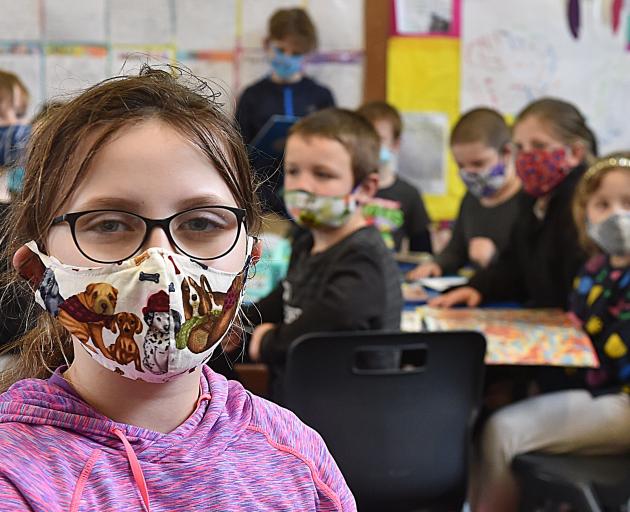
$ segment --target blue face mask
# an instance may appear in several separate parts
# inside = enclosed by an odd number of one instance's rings
[[[287,80],[297,73],[301,72],[303,67],[304,57],[303,55],[286,55],[279,48],[273,47],[274,55],[271,61],[271,66],[276,75],[282,79]]]
[[[381,146],[380,149],[379,155],[380,165],[384,165],[388,163],[392,160],[392,154],[391,150],[387,147],[385,146]]]

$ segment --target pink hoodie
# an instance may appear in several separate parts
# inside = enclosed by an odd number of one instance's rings
[[[116,423],[94,410],[79,397],[61,376],[59,369],[48,381],[33,379],[18,382],[0,397],[0,510],[69,511],[210,511],[351,511],[357,509],[352,495],[320,436],[300,422],[292,413],[245,391],[241,385],[204,368],[201,383],[202,394],[196,411],[172,433],[163,434],[130,425]]]

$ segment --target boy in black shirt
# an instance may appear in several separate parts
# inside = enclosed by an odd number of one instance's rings
[[[409,241],[409,251],[431,253],[432,249],[431,238],[429,229],[430,221],[420,193],[415,187],[397,176],[397,161],[402,130],[402,120],[400,114],[393,106],[381,101],[374,101],[365,104],[358,109],[358,113],[367,119],[374,127],[380,138],[379,189],[373,199],[364,206],[364,213],[369,221],[379,229],[387,246],[399,252],[404,238]]]
[[[258,133],[272,116],[281,115],[291,118],[299,118],[321,109],[334,106],[334,99],[329,89],[317,83],[304,75],[303,68],[305,55],[315,50],[317,45],[317,37],[315,28],[307,13],[301,8],[277,10],[269,20],[268,36],[265,41],[265,48],[269,54],[271,74],[245,89],[240,98],[237,107],[236,118],[245,142],[249,147],[253,167],[261,184],[260,192],[263,210],[285,214],[282,201],[277,195],[282,179],[281,173],[278,169],[283,148],[277,146],[275,155],[268,154],[250,145]]]
[[[311,332],[382,329],[399,330],[402,305],[399,272],[392,255],[385,246],[378,231],[367,223],[360,206],[374,195],[378,186],[378,137],[371,125],[362,117],[348,110],[327,109],[305,118],[292,127],[287,143],[285,157],[285,199],[287,208],[296,222],[309,230],[295,240],[287,277],[272,293],[257,304],[260,315],[252,312],[248,315],[251,320],[261,322],[253,332],[249,348],[250,357],[255,361],[262,361],[270,364],[274,399],[279,400],[279,392],[287,351],[291,343],[301,335]]]

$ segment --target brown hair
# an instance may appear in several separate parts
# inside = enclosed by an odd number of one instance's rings
[[[510,129],[502,115],[498,112],[494,110],[486,108],[476,108],[462,115],[453,128],[450,139],[450,146],[458,144],[475,143],[479,142],[498,151],[501,152],[510,141],[511,137]]]
[[[558,139],[566,144],[580,142],[584,144],[586,152],[586,161],[590,162],[598,153],[598,145],[595,135],[588,125],[584,116],[574,105],[556,98],[542,98],[527,105],[517,116],[515,125],[527,118],[532,116],[547,124],[551,131]]]
[[[576,188],[573,200],[573,215],[580,243],[591,254],[598,252],[598,248],[588,235],[586,229],[586,210],[587,204],[592,195],[599,189],[605,176],[611,171],[619,169],[624,169],[630,173],[630,152],[619,152],[608,155],[594,162],[581,179]]]
[[[8,235],[4,261],[8,262],[19,247],[30,240],[43,242],[55,216],[84,176],[93,158],[123,127],[153,119],[158,120],[174,128],[203,152],[226,183],[239,206],[245,208],[248,231],[257,233],[260,216],[246,151],[238,131],[216,102],[216,95],[206,83],[173,67],[169,68],[171,73],[144,65],[137,76],[115,77],[95,85],[67,103],[51,110],[35,128],[28,147],[22,196],[12,206],[5,230]],[[26,316],[32,329],[10,347],[19,350],[19,358],[15,365],[0,374],[0,391],[16,381],[28,377],[44,377],[47,371],[63,363],[67,354],[73,354],[70,336],[47,314],[33,306]],[[32,303],[32,292],[13,270],[4,275],[4,298],[22,297],[21,303]]]
[[[22,83],[17,76],[17,75],[11,72],[0,70],[0,116],[5,116],[8,110],[15,109],[14,101],[15,97],[15,87],[23,87]]]
[[[314,51],[318,44],[316,28],[305,10],[301,8],[289,8],[276,10],[269,20],[268,31],[268,37],[277,41],[290,40],[295,46],[296,52],[304,54]]]
[[[353,176],[355,185],[359,184],[371,173],[378,172],[380,140],[374,128],[367,119],[350,110],[338,108],[328,108],[309,115],[293,125],[289,132],[289,136],[298,135],[305,138],[314,137],[322,137],[338,141],[350,153]]]
[[[398,110],[391,105],[383,101],[372,101],[362,105],[356,112],[372,123],[383,120],[389,122],[392,128],[393,137],[395,141],[399,140],[402,133],[403,125],[401,116]]]

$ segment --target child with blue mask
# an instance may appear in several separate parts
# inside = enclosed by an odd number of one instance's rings
[[[264,210],[287,216],[279,191],[282,181],[282,173],[277,171],[281,167],[282,142],[275,156],[266,151],[250,146],[273,116],[282,116],[288,120],[299,118],[321,109],[334,106],[334,100],[330,90],[305,75],[305,58],[317,48],[317,36],[315,27],[305,10],[301,8],[289,8],[276,11],[269,20],[268,33],[264,45],[269,65],[269,74],[246,88],[239,99],[235,115],[245,142],[249,146],[250,158],[260,186],[259,195]]]
[[[456,124],[451,135],[451,150],[459,169],[459,174],[467,189],[448,245],[433,261],[417,267],[408,274],[408,278],[415,279],[453,274],[463,267],[484,268],[497,259],[506,247],[520,213],[525,206],[525,199],[521,191],[521,185],[516,173],[510,141],[510,130],[502,116],[498,112],[480,107],[464,114]]]
[[[272,381],[272,399],[282,402],[282,381],[287,352],[291,343],[300,336],[313,331],[399,330],[402,300],[398,266],[376,228],[369,225],[361,207],[371,199],[378,187],[378,165],[379,139],[373,128],[364,118],[353,112],[341,109],[327,109],[306,117],[292,127],[286,144],[284,194],[287,210],[304,231],[294,239],[287,276],[271,293],[248,310],[247,317],[257,325],[250,340],[249,353],[251,359],[269,364]]]
[[[365,104],[358,109],[358,113],[367,119],[374,127],[380,139],[379,188],[374,198],[364,206],[364,213],[371,223],[379,229],[387,246],[396,251],[400,251],[406,241],[410,251],[417,252],[432,253],[430,229],[430,220],[423,202],[421,192],[408,182],[398,176],[398,157],[403,126],[400,114],[396,108],[386,102],[374,101]]]

